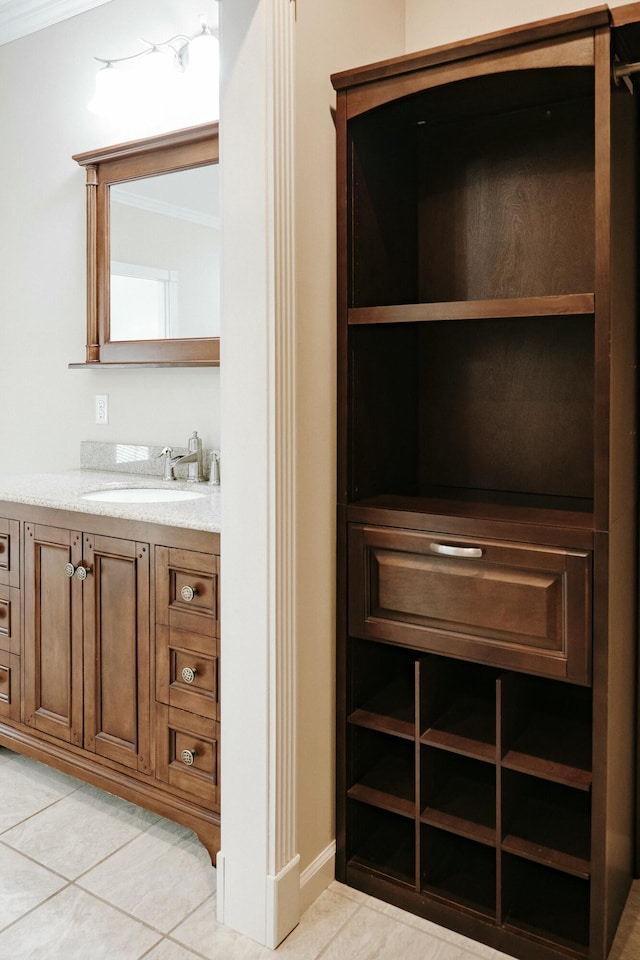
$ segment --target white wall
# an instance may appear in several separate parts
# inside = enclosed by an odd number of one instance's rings
[[[193,428],[198,430],[206,448],[219,446],[219,373],[218,369],[68,370],[67,363],[84,361],[85,327],[85,171],[71,159],[72,154],[156,132],[140,118],[110,121],[90,113],[85,107],[92,94],[96,65],[94,57],[124,56],[140,50],[139,36],[159,41],[177,33],[197,34],[201,12],[217,23],[217,4],[212,0],[112,0],[102,6],[0,47],[0,128],[3,134],[0,155],[0,312],[0,473],[56,470],[78,466],[80,440],[158,442],[184,447]],[[109,425],[94,425],[94,394],[109,394]]]
[[[406,0],[406,51],[411,52],[453,42],[530,22],[586,9],[597,4],[581,0],[481,0],[428,0]],[[623,6],[629,0],[609,0],[609,7]]]

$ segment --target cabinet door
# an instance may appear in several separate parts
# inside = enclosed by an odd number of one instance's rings
[[[591,674],[591,562],[589,553],[523,543],[450,537],[410,530],[352,525],[349,536],[349,626],[351,635],[397,643],[443,654],[587,684]]]
[[[85,748],[101,756],[142,772],[150,771],[149,576],[149,545],[120,539],[84,534],[83,556],[88,572],[84,585],[85,703]]]
[[[68,576],[67,565],[77,565],[81,558],[82,534],[62,529],[27,523],[25,527],[25,611],[24,634],[24,684],[25,722],[41,732],[79,746],[82,742],[82,583],[74,576]]]

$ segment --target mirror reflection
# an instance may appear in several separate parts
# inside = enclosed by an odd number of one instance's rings
[[[214,164],[115,184],[110,186],[110,340],[115,341],[216,337],[220,335],[219,301],[220,261],[219,166]]]

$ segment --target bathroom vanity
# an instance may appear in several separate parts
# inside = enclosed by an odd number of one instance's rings
[[[218,650],[220,640],[219,589],[219,489],[205,484],[169,484],[170,489],[195,498],[168,502],[108,502],[85,499],[93,491],[138,489],[151,498],[163,482],[81,470],[64,474],[0,479],[0,743],[193,829],[214,859],[220,843],[219,773]]]
[[[344,882],[517,957],[538,960],[578,957],[605,960],[634,874],[637,651],[636,423],[637,231],[637,113],[628,64],[639,59],[640,4],[610,10],[604,6],[336,74],[338,167],[338,341],[337,876]]]

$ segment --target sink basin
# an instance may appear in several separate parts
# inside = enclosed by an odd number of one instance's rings
[[[98,490],[81,495],[81,499],[109,503],[162,503],[184,501],[199,499],[207,494],[199,492],[174,489],[170,487],[160,488],[118,488]]]

